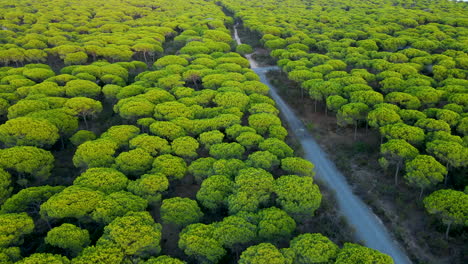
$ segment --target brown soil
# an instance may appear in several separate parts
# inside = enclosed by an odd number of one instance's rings
[[[314,112],[314,102],[306,95],[301,100],[301,92],[297,84],[288,80],[286,75],[276,73],[269,78],[283,97],[295,110],[319,143],[352,185],[354,192],[362,198],[384,222],[389,229],[406,249],[407,253],[415,263],[442,264],[468,263],[468,249],[466,228],[454,229],[448,241],[444,240],[444,233],[445,227],[436,219],[430,216],[425,212],[422,202],[419,198],[419,191],[406,185],[402,175],[399,176],[399,186],[394,185],[393,171],[383,171],[377,161],[379,157],[380,136],[378,132],[362,128],[358,129],[357,140],[353,140],[353,128],[337,128],[336,119],[333,113],[324,114],[325,105],[320,103],[316,106],[319,112]]]

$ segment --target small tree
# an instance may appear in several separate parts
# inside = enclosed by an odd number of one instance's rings
[[[381,145],[381,151],[382,157],[380,161],[385,161],[393,163],[396,167],[395,174],[395,185],[399,184],[398,183],[398,174],[403,162],[406,160],[410,160],[414,158],[418,155],[419,151],[414,147],[408,143],[404,140],[398,139],[392,139],[386,143]]]
[[[262,263],[277,264],[282,264],[286,263],[286,259],[277,248],[273,245],[269,243],[263,243],[247,248],[241,255],[238,264]]]
[[[161,207],[161,217],[163,222],[167,224],[173,224],[179,227],[183,227],[190,224],[199,222],[203,215],[196,201],[192,200],[188,198],[175,197],[173,198],[163,200]]]
[[[82,229],[72,224],[65,223],[58,227],[51,229],[47,234],[45,241],[47,244],[68,250],[70,250],[72,256],[76,256],[85,247],[91,242],[89,235],[89,233],[86,229]]]
[[[442,182],[447,172],[446,168],[441,164],[437,160],[431,156],[425,155],[418,155],[412,160],[406,162],[406,173],[405,178],[411,186],[419,187],[421,190],[419,197],[421,199],[424,189],[432,187],[436,185],[437,183]]]
[[[340,250],[337,256],[335,263],[338,264],[353,264],[357,263],[374,264],[393,264],[394,262],[390,256],[373,249],[365,247],[360,245],[349,243],[345,243],[344,247]]]
[[[327,263],[333,261],[336,257],[340,248],[326,237],[320,234],[316,233],[314,234],[306,233],[298,236],[293,239],[290,244],[296,255],[295,261],[299,264],[320,263]]]
[[[229,195],[233,192],[234,188],[234,183],[227,176],[221,175],[213,175],[203,181],[199,190],[196,195],[198,202],[204,207],[212,211],[215,211],[221,208],[227,208],[227,199]]]
[[[426,210],[431,214],[437,215],[447,227],[445,234],[445,238],[448,239],[448,237],[451,225],[467,225],[468,221],[468,195],[464,192],[448,189],[443,190],[439,190],[434,192],[423,200]]]

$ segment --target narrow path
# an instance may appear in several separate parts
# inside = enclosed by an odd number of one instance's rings
[[[362,241],[365,246],[378,250],[391,256],[394,260],[395,264],[410,264],[411,262],[399,245],[392,237],[379,218],[364,204],[360,198],[353,194],[352,190],[345,178],[313,138],[302,122],[293,111],[278,94],[275,88],[269,81],[265,74],[269,71],[276,70],[280,70],[277,66],[263,67],[258,67],[255,61],[249,56],[247,56],[252,68],[259,76],[261,81],[270,88],[270,95],[274,99],[284,118],[304,149],[305,158],[310,161],[315,165],[316,177],[323,181],[330,189],[334,190],[337,198],[339,209],[346,218],[349,223],[356,231],[357,239]],[[238,44],[242,44],[237,32],[237,24],[234,28],[235,39]]]

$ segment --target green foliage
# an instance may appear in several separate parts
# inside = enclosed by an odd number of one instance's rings
[[[48,253],[35,253],[15,263],[26,264],[69,264],[70,262],[67,258],[61,255],[59,255]]]
[[[466,193],[459,191],[447,189],[443,189],[434,192],[423,200],[426,209],[428,213],[437,215],[447,227],[446,238],[448,237],[449,231],[451,225],[467,225],[468,217],[468,196]]]
[[[131,181],[128,185],[127,189],[136,195],[146,199],[150,205],[155,205],[161,201],[161,193],[165,191],[169,188],[169,181],[164,174],[156,173],[158,174],[147,174],[143,175],[135,181]]]
[[[400,139],[392,139],[387,142],[381,145],[380,151],[384,159],[388,162],[395,164],[396,168],[395,177],[395,184],[399,183],[398,182],[398,173],[400,168],[404,161],[413,159],[419,154],[418,150],[410,144],[404,140]]]
[[[281,120],[276,116],[272,114],[264,113],[260,113],[258,114],[254,114],[249,116],[248,121],[250,126],[255,129],[258,134],[265,135],[268,131],[269,127],[276,125],[281,125]]]
[[[98,204],[104,197],[104,193],[83,187],[75,186],[69,186],[59,193],[55,194],[40,206],[40,213],[43,218],[65,218],[69,217],[76,218],[79,220],[85,220]]]
[[[19,101],[15,104],[9,107],[7,111],[9,111],[7,115],[8,119],[12,119],[26,115],[33,112],[43,110],[48,110],[49,108],[49,104],[45,102],[37,100],[28,100],[24,99]]]
[[[257,147],[259,143],[260,143],[265,139],[261,136],[254,132],[241,132],[237,138],[236,136],[236,141],[243,146],[248,149],[252,149]]]
[[[124,147],[127,148],[130,140],[137,136],[140,132],[140,130],[138,127],[131,125],[116,125],[118,126],[113,126],[109,128],[106,132],[104,132],[101,136],[102,139],[107,139],[116,143],[117,143],[118,147],[120,148]]]
[[[118,217],[124,216],[127,212],[137,212],[144,211],[149,203],[144,199],[125,191],[117,191],[119,192],[114,192],[108,195],[98,203],[95,209],[92,213],[92,219],[98,222],[108,224]]]
[[[50,110],[37,111],[29,114],[28,117],[36,119],[45,120],[49,122],[55,126],[58,130],[61,136],[68,136],[72,134],[78,129],[78,120],[75,116],[70,115],[63,109],[52,109]]]
[[[208,158],[200,158],[194,161],[190,164],[188,168],[188,172],[192,174],[194,177],[196,182],[198,183],[202,183],[205,179],[214,174],[213,165],[216,161],[217,160],[211,157],[206,157]]]
[[[326,237],[320,234],[316,233],[314,234],[306,233],[298,236],[294,238],[291,242],[291,247],[294,251],[296,256],[295,260],[298,264],[319,263],[325,263],[330,262],[335,259],[338,253],[339,249],[337,245],[336,245]]]
[[[197,140],[191,137],[185,136],[187,137],[180,137],[174,140],[173,141],[171,146],[174,153],[175,154],[182,157],[187,158],[195,158],[198,156],[197,151],[199,144]]]
[[[273,176],[269,173],[262,169],[248,167],[250,168],[240,170],[238,175],[235,178],[235,190],[233,195],[229,196],[228,203],[230,213],[233,214],[242,211],[254,212],[258,210],[260,205],[269,202],[270,196],[273,190],[274,182]]]
[[[248,264],[252,263],[265,264],[286,264],[286,259],[277,248],[273,245],[269,243],[262,243],[248,248],[241,254],[238,264]]]
[[[221,222],[215,224],[215,229],[213,233],[213,237],[218,241],[225,247],[233,249],[240,244],[245,244],[250,242],[254,240],[256,236],[256,226],[244,219],[240,217],[236,216],[229,216],[224,218]]]
[[[161,173],[165,175],[169,180],[178,180],[183,179],[185,175],[187,170],[187,166],[185,161],[181,158],[168,154],[164,154],[166,155],[161,155],[154,159],[152,172],[157,173]]]
[[[199,223],[197,224],[193,224],[186,227],[179,234],[180,238],[178,244],[179,248],[183,250],[186,255],[196,258],[200,263],[217,263],[226,253],[220,242],[213,237],[213,233],[215,229],[215,227],[211,225],[207,225]]]
[[[65,187],[61,186],[52,186],[44,185],[46,186],[31,187],[23,189],[18,192],[5,201],[1,208],[1,213],[17,213],[26,212],[29,214],[35,214],[39,212],[39,207],[42,203],[46,201],[52,196],[57,193],[61,192]]]
[[[142,263],[146,264],[182,264],[186,263],[176,258],[174,258],[164,255],[163,255],[156,258],[151,258],[149,259],[145,262]]]
[[[31,175],[34,179],[39,180],[44,180],[49,177],[54,164],[54,156],[49,152],[45,150],[34,147],[26,146],[18,146],[10,148],[0,150],[0,168],[6,169],[10,171],[14,171],[21,176],[20,179],[24,179],[25,174]]]
[[[393,139],[400,139],[405,140],[409,143],[413,145],[420,145],[424,142],[425,138],[424,130],[418,127],[407,125],[403,123],[397,123],[395,124],[387,125],[380,128],[380,132],[382,136],[390,140]]]
[[[297,219],[300,219],[313,216],[315,211],[319,208],[322,198],[320,191],[317,185],[313,184],[312,178],[293,175],[286,175],[278,178],[275,183],[274,191],[277,195],[277,202],[282,208],[286,212]]]
[[[212,145],[221,143],[223,140],[225,135],[221,132],[218,130],[213,130],[211,131],[205,132],[199,135],[199,141],[203,146],[204,144],[205,149],[210,149],[210,148]]]
[[[203,215],[196,201],[192,200],[188,198],[174,197],[162,201],[161,210],[161,218],[164,223],[168,223],[173,224],[177,226],[182,227],[186,226],[190,224],[199,222]]]
[[[162,225],[155,223],[149,212],[129,212],[125,216],[117,218],[104,228],[104,235],[97,241],[97,246],[110,244],[119,249],[123,252],[125,256],[143,257],[143,258],[158,254],[161,250],[160,245]]]
[[[186,134],[184,128],[173,123],[168,121],[159,121],[150,125],[150,130],[154,135],[169,139],[169,140],[173,140],[179,137],[185,136]]]
[[[234,143],[223,143],[215,144],[210,147],[210,152],[209,150],[210,155],[217,159],[241,159],[245,151],[244,147],[238,143],[232,142]]]
[[[259,144],[259,148],[264,151],[268,151],[275,155],[280,159],[284,159],[284,158],[293,156],[293,149],[288,146],[285,142],[276,138],[268,138]]]
[[[69,97],[82,97],[97,98],[101,92],[101,88],[97,84],[87,80],[71,80],[65,85],[66,95]]]
[[[129,141],[129,145],[131,149],[135,149],[140,148],[144,150],[153,156],[153,157],[158,155],[159,153],[162,154],[170,154],[172,151],[171,147],[168,142],[168,141],[164,139],[157,136],[151,136],[147,134],[140,134]]]
[[[345,243],[344,247],[339,251],[335,264],[352,264],[356,263],[373,264],[392,264],[394,263],[391,257],[387,255],[366,247],[355,244],[349,243]]]
[[[213,163],[213,169],[215,173],[215,174],[226,175],[230,177],[230,178],[234,178],[239,172],[241,170],[247,167],[247,166],[242,160],[236,159],[221,159]]]
[[[116,157],[115,162],[116,168],[120,171],[127,175],[132,176],[137,176],[143,174],[148,171],[151,167],[153,162],[153,157],[147,152],[141,148],[137,148],[127,152],[123,152]]]
[[[204,207],[210,210],[215,211],[222,208],[226,208],[228,203],[228,196],[233,192],[234,188],[234,183],[227,176],[221,175],[212,175],[202,182],[201,186],[196,195],[198,202]]]
[[[98,245],[94,246],[86,247],[78,257],[73,259],[73,264],[101,263],[106,264],[121,263],[124,258],[124,253],[119,247],[106,245]]]
[[[400,116],[398,113],[391,109],[386,107],[379,107],[369,112],[367,116],[367,121],[370,127],[379,128],[388,125],[396,123],[401,122]],[[408,110],[406,111],[410,111],[412,110]]]
[[[58,227],[56,227],[50,230],[45,238],[45,242],[50,245],[65,249],[70,251],[73,255],[77,255],[85,247],[91,242],[89,235],[89,233],[86,229],[82,229],[74,225],[65,223]]]
[[[118,147],[117,143],[108,139],[97,139],[99,140],[87,141],[83,143],[84,144],[79,145],[73,157],[73,164],[77,167],[83,168],[102,167],[110,167],[114,162],[114,155]]]
[[[0,247],[5,247],[19,245],[23,244],[23,236],[32,233],[34,229],[34,223],[32,218],[25,213],[10,213],[6,214],[0,214]]]
[[[260,239],[267,241],[279,241],[283,239],[288,238],[296,228],[296,224],[294,220],[284,211],[275,207],[260,210],[258,214],[259,219],[258,228],[258,235]]]
[[[442,182],[444,178],[447,173],[447,169],[443,165],[436,161],[436,159],[431,156],[425,155],[418,155],[412,160],[406,162],[406,173],[405,178],[409,183],[411,185],[420,188],[422,191],[427,188],[435,186],[437,183]]]
[[[464,147],[460,144],[455,142],[449,141],[439,140],[435,140],[426,144],[426,151],[434,156],[441,161],[445,162],[447,165],[447,170],[449,166],[456,167],[462,167],[467,165],[468,161],[467,156],[468,158],[468,148]]]
[[[122,173],[114,169],[108,168],[89,168],[74,180],[73,185],[78,186],[85,187],[93,190],[100,191],[107,194],[123,190],[127,187],[128,181],[127,177]]]
[[[10,196],[13,190],[14,189],[10,186],[11,184],[11,175],[7,172],[4,170],[0,168],[0,205],[2,205]]]
[[[47,121],[35,119],[27,117],[20,117],[8,121],[4,124],[0,126],[0,140],[8,147],[26,145],[40,147],[50,147],[59,139],[58,129],[54,125]]]
[[[96,139],[96,135],[91,131],[85,130],[80,130],[78,131],[70,137],[70,141],[73,145],[78,146],[84,143],[84,142],[91,141]]]
[[[281,169],[288,173],[289,174],[293,174],[301,176],[308,176],[312,177],[314,174],[313,170],[314,166],[312,163],[302,158],[296,157],[288,157],[281,160]]]

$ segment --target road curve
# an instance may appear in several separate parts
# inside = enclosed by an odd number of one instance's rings
[[[338,204],[339,209],[349,223],[355,230],[355,234],[357,239],[363,242],[365,246],[378,250],[391,256],[394,260],[395,264],[408,264],[412,263],[404,251],[392,237],[381,221],[372,211],[360,198],[353,194],[352,190],[346,179],[313,138],[302,122],[293,111],[278,94],[275,88],[269,81],[265,74],[269,71],[280,69],[276,66],[266,67],[258,67],[255,61],[248,55],[246,57],[250,61],[252,69],[259,75],[261,82],[267,85],[270,89],[270,94],[276,103],[284,118],[291,130],[300,142],[305,154],[305,158],[310,161],[315,165],[316,177],[324,182],[330,189],[334,190]],[[234,37],[237,43],[241,44],[240,38],[238,37],[236,25],[234,28]]]

